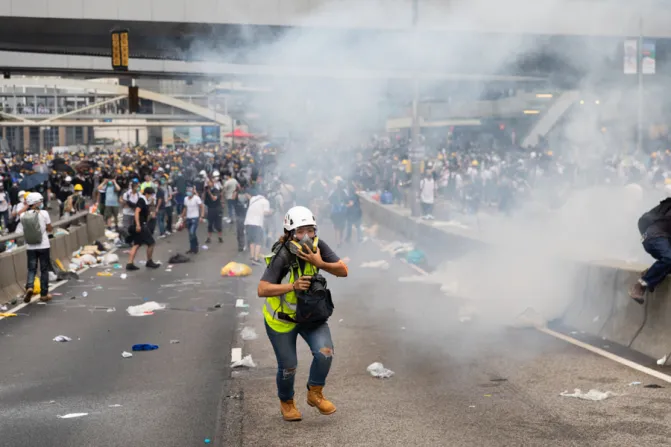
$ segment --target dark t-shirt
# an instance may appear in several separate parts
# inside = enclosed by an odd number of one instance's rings
[[[283,261],[287,257],[275,255],[270,264],[264,272],[261,279],[262,281],[266,281],[272,284],[281,284],[283,278],[289,273],[290,265]],[[339,261],[340,259],[332,249],[323,241],[319,239],[318,246],[322,259],[328,263],[334,263]],[[298,259],[301,271],[305,271],[305,261]]]
[[[205,197],[204,204],[209,208],[221,208],[222,204],[221,203],[221,198],[222,190],[214,188],[209,188],[205,193]],[[215,198],[214,200],[210,195],[211,193]]]
[[[157,204],[159,200],[161,203],[159,209],[161,210],[165,209],[166,205],[165,200],[166,200],[166,196],[164,187],[159,187],[156,193]]]
[[[149,213],[149,206],[146,200],[143,196],[140,196],[136,204],[136,208],[139,208],[140,210],[139,220],[141,225],[142,226],[146,224],[148,219]]]

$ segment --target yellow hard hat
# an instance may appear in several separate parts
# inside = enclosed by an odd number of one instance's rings
[[[74,190],[77,191],[83,191],[83,188],[81,184],[78,184],[74,186]]]
[[[479,166],[479,162],[477,160],[473,160],[471,164],[473,166]]]

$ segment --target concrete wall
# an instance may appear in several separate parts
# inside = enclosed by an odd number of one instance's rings
[[[412,0],[385,0],[381,2],[366,0],[247,0],[243,1],[225,0],[1,0],[0,5],[0,16],[82,19],[106,19],[199,23],[240,23],[244,24],[388,29],[410,27],[412,18]],[[657,0],[630,1],[558,0],[519,1],[507,0],[496,2],[489,0],[419,0],[418,21],[419,28],[492,33],[514,33],[622,36],[637,36],[639,32],[639,16],[643,19],[643,34],[652,37],[671,37],[671,4]]]
[[[643,266],[614,262],[596,262],[577,259],[563,260],[571,270],[565,290],[570,296],[565,297],[566,306],[558,323],[604,340],[634,349],[654,359],[658,359],[671,353],[671,327],[668,323],[671,319],[671,280],[665,280],[653,294],[647,294],[645,307],[628,298],[628,288],[638,277]],[[496,246],[495,241],[482,240],[473,232],[456,228],[438,228],[427,222],[411,218],[408,212],[395,206],[386,206],[362,196],[360,200],[365,219],[375,222],[424,246],[428,243],[449,248],[451,257],[483,250],[491,250]]]

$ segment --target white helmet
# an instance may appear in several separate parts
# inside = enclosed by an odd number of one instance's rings
[[[286,214],[284,220],[284,229],[287,231],[292,231],[299,227],[308,226],[316,226],[316,219],[313,213],[308,208],[301,206],[297,206],[290,209]]]
[[[72,180],[73,179],[69,176],[66,176],[65,179],[66,182],[71,182]]]
[[[201,170],[199,174],[199,175],[203,177],[207,177],[207,174],[205,170]]]
[[[22,190],[18,192],[18,197],[20,201],[25,201],[26,193],[26,191]]]
[[[220,172],[217,170],[213,171],[213,174],[212,174],[214,178],[216,178],[220,177]]]
[[[32,206],[39,203],[43,201],[43,197],[40,193],[34,192],[33,193],[29,193],[26,199],[26,202],[28,206]]]

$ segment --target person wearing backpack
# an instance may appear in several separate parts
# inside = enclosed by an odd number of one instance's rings
[[[26,199],[27,210],[21,214],[20,220],[16,231],[24,236],[26,247],[28,270],[24,302],[29,303],[33,295],[34,283],[37,272],[38,261],[40,268],[40,300],[45,302],[52,299],[49,293],[49,271],[51,263],[50,256],[50,242],[47,233],[53,231],[49,214],[43,207],[43,196],[39,193],[29,193]]]
[[[349,273],[347,267],[327,244],[316,237],[317,225],[313,212],[304,207],[298,206],[290,209],[284,219],[284,234],[273,247],[273,254],[266,258],[267,267],[258,285],[258,296],[266,298],[263,308],[266,331],[275,353],[278,365],[276,380],[282,418],[287,421],[299,421],[303,418],[294,401],[294,384],[297,365],[296,340],[299,335],[308,343],[313,356],[307,388],[307,402],[309,406],[316,407],[323,416],[333,414],[336,410],[335,405],[324,397],[323,391],[334,353],[333,343],[327,321],[333,310],[333,304],[325,280],[318,272],[323,270],[337,277],[346,277]],[[288,283],[281,282],[288,276]]]
[[[667,198],[658,205],[641,216],[638,222],[638,228],[641,235],[644,250],[656,260],[649,269],[643,272],[637,281],[630,287],[629,292],[630,297],[639,304],[644,304],[644,296],[647,291],[653,292],[658,284],[662,282],[671,271],[671,198]]]

